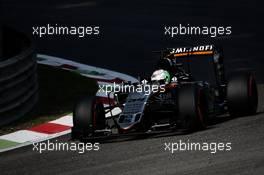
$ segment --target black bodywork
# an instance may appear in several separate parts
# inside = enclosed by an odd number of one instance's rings
[[[125,133],[134,131],[138,131],[142,132],[149,131],[159,128],[175,128],[180,122],[178,117],[177,119],[178,111],[178,90],[187,85],[192,84],[203,90],[203,91],[206,96],[206,101],[207,117],[212,117],[216,115],[226,113],[226,107],[225,101],[226,95],[226,84],[224,66],[223,58],[221,49],[218,49],[212,46],[208,52],[202,51],[196,51],[199,52],[203,52],[202,55],[194,55],[191,47],[187,55],[177,56],[177,53],[172,52],[173,49],[167,49],[161,52],[162,56],[157,64],[156,69],[162,69],[167,70],[170,74],[172,80],[175,76],[178,80],[176,81],[171,80],[171,84],[164,85],[165,91],[163,92],[160,91],[148,94],[144,92],[116,93],[112,96],[114,96],[115,105],[109,103],[109,109],[112,109],[116,107],[121,107],[122,113],[115,116],[113,114],[110,118],[115,120],[115,125],[118,129],[120,133]],[[206,57],[214,69],[214,82],[202,81],[198,81],[192,73],[190,63],[191,65],[190,57],[197,59],[204,59],[202,57]],[[146,80],[150,83],[144,84],[141,83],[141,86],[163,84],[163,82],[151,82],[151,80]],[[133,85],[137,86],[138,84]]]

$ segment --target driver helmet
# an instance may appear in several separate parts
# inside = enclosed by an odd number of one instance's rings
[[[161,69],[154,71],[151,77],[151,81],[159,81],[164,80],[165,84],[171,83],[170,82],[170,75],[168,71]]]

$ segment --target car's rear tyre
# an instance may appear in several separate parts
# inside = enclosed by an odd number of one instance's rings
[[[230,78],[227,85],[227,104],[230,115],[236,117],[248,115],[252,115],[256,113],[258,104],[258,95],[257,86],[256,82],[255,77],[252,73],[238,73],[240,74],[235,74],[232,76]]]
[[[105,112],[103,104],[97,101],[95,97],[86,97],[82,99],[75,105],[73,113],[73,125],[72,132],[71,134],[73,139],[84,136],[89,136],[93,135],[95,130],[105,129]]]
[[[201,129],[205,129],[207,127],[208,111],[207,99],[203,89],[195,84],[188,84],[190,85],[186,85],[179,89],[178,94],[178,115],[180,124],[180,128],[185,130],[186,131],[190,132]]]

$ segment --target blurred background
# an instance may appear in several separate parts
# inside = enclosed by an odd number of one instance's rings
[[[100,35],[81,38],[74,36],[45,36],[40,38],[32,36],[36,43],[38,52],[55,56],[63,57],[91,65],[103,67],[130,74],[135,76],[140,75],[150,75],[156,62],[157,55],[153,55],[152,51],[170,47],[194,45],[198,45],[208,43],[223,45],[228,71],[237,67],[249,67],[257,71],[258,80],[262,82],[263,68],[264,62],[262,57],[263,39],[263,35],[261,32],[263,24],[260,21],[260,8],[258,8],[256,0],[241,0],[234,2],[228,0],[216,1],[202,0],[198,1],[190,0],[182,1],[168,0],[164,1],[158,0],[148,0],[144,1],[138,0],[75,0],[39,1],[27,0],[23,1],[15,0],[2,0],[2,14],[4,23],[28,34],[31,35],[33,26],[40,26],[50,24],[54,24],[70,26],[87,26],[96,25],[100,26]],[[209,36],[196,36],[194,35],[178,36],[171,38],[164,36],[164,26],[178,26],[179,23],[192,26],[232,26],[232,35],[213,38]]]

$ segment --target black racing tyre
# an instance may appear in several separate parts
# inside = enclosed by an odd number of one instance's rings
[[[180,128],[190,132],[193,131],[201,129],[205,129],[207,126],[208,114],[208,110],[207,99],[203,89],[195,84],[188,84],[190,85],[186,85],[179,89],[178,94],[178,117],[180,124]]]
[[[89,136],[93,135],[94,131],[97,130],[101,129],[105,129],[105,112],[103,104],[98,102],[95,97],[86,97],[82,99],[75,105],[73,113],[73,119],[72,138],[77,138],[81,136]]]
[[[236,117],[248,115],[252,115],[256,113],[258,104],[258,95],[257,86],[254,74],[250,73],[237,73],[230,77],[230,78],[227,85],[227,104],[230,115]]]

